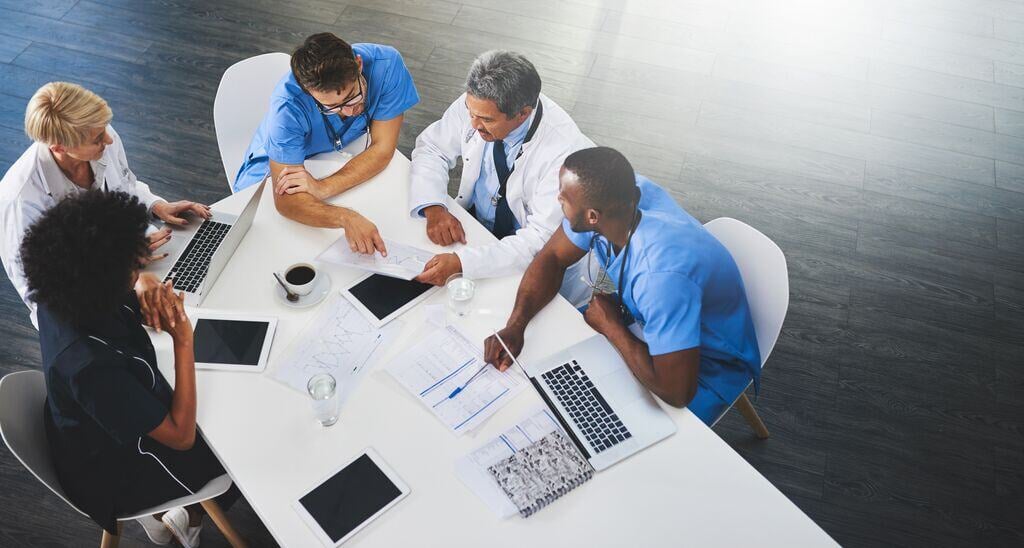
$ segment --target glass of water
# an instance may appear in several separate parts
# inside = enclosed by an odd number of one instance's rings
[[[312,407],[315,415],[323,426],[330,426],[336,423],[338,418],[340,400],[338,396],[337,383],[332,375],[324,373],[311,377],[308,383],[307,388],[312,400]]]
[[[446,282],[449,306],[456,315],[462,317],[466,316],[470,311],[470,302],[473,297],[475,290],[475,281],[465,277],[460,273],[456,273],[449,277]]]

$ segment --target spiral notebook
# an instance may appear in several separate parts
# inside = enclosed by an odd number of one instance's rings
[[[455,467],[456,475],[500,517],[505,518],[518,514],[523,517],[528,517],[593,477],[594,470],[563,433],[560,427],[547,409],[542,408],[535,411],[496,438],[458,460]]]
[[[593,477],[594,470],[560,430],[555,430],[524,449],[488,468],[491,475],[515,506],[522,517],[528,517]]]

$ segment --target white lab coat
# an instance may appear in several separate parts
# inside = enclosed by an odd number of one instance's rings
[[[508,204],[521,229],[497,242],[464,247],[454,252],[459,256],[464,274],[470,278],[484,278],[501,276],[525,269],[561,223],[563,214],[557,199],[559,188],[558,173],[566,156],[580,149],[593,147],[594,143],[582,133],[568,114],[553,101],[541,94],[540,99],[543,105],[542,119],[532,139],[524,144],[506,187]],[[472,127],[463,94],[450,105],[440,120],[433,123],[418,136],[412,158],[409,209],[414,216],[422,206],[446,203],[449,173],[461,155],[464,164],[455,201],[466,209],[472,203],[474,186],[479,177],[486,143]],[[589,296],[589,289],[580,279],[583,264],[579,263],[567,271],[561,294],[575,304],[582,304]]]
[[[43,213],[63,199],[85,190],[71,182],[59,168],[47,145],[40,143],[33,143],[10,168],[0,182],[0,259],[8,276],[17,292],[28,307],[33,325],[37,326],[35,304],[27,298],[28,288],[20,260],[20,246],[26,231]],[[114,142],[106,147],[100,159],[91,163],[95,178],[93,188],[111,191],[121,191],[137,196],[150,212],[154,203],[162,199],[152,193],[146,184],[138,180],[128,165],[122,141],[112,127],[108,126],[107,131]]]

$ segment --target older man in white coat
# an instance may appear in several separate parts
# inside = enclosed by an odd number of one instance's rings
[[[419,134],[412,156],[410,214],[425,218],[428,237],[439,245],[467,243],[462,225],[447,209],[449,171],[455,167],[458,156],[463,158],[463,169],[455,202],[475,215],[500,241],[471,242],[450,253],[439,254],[427,263],[417,280],[441,286],[455,272],[475,279],[501,276],[525,269],[561,222],[562,214],[558,201],[559,170],[565,157],[576,150],[593,146],[567,113],[553,101],[541,93],[541,80],[533,64],[520,54],[506,51],[489,51],[479,56],[472,65],[466,83],[466,92],[452,103],[441,118]],[[588,300],[591,291],[582,280],[583,260],[565,273],[561,294],[578,307]]]

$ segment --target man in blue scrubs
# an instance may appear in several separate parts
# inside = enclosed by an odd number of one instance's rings
[[[742,280],[730,253],[699,222],[683,210],[666,191],[644,177],[635,174],[626,157],[611,148],[599,147],[580,150],[567,157],[561,170],[559,200],[566,219],[529,266],[521,283],[513,311],[500,335],[515,355],[523,349],[526,324],[555,296],[566,268],[593,250],[591,259],[600,266],[615,294],[596,292],[585,312],[585,320],[616,347],[638,380],[666,403],[678,407],[686,406],[709,425],[753,382],[758,387],[761,361]],[[485,359],[504,371],[512,360],[492,335],[485,343]],[[600,287],[603,280],[593,279],[591,285]]]
[[[290,73],[283,77],[273,92],[268,112],[253,138],[232,188],[237,191],[261,181],[269,173],[273,175],[275,204],[281,214],[296,221],[313,226],[343,228],[352,249],[363,253],[384,252],[383,243],[374,225],[353,210],[329,205],[326,200],[366,181],[384,170],[395,153],[404,112],[419,102],[419,96],[399,51],[389,46],[370,44],[350,44],[330,33],[319,33],[309,37],[292,55]],[[366,143],[363,151],[352,158],[338,171],[322,179],[315,178],[302,167],[305,159],[320,153],[337,150],[360,138]]]

